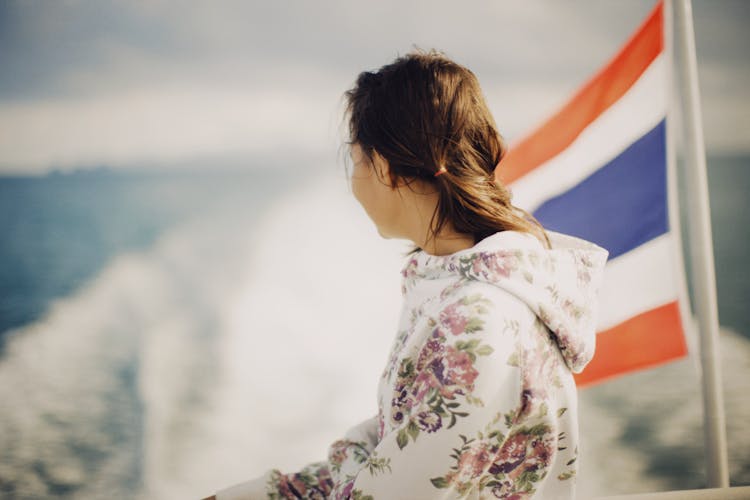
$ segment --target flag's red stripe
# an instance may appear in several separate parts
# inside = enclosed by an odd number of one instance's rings
[[[596,351],[593,359],[580,374],[575,375],[576,384],[580,387],[601,382],[613,376],[660,364],[687,355],[687,350],[677,301],[656,308],[631,318],[612,328],[598,333],[596,339]]]
[[[503,183],[508,184],[521,177],[566,149],[585,128],[615,102],[621,98],[653,61],[663,51],[663,2],[660,0],[640,27],[615,57],[581,88],[567,104],[532,134],[509,148],[508,152],[496,170],[496,174]]]

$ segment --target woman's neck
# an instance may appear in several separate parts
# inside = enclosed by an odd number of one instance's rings
[[[438,193],[428,187],[421,189],[413,187],[402,193],[402,199],[405,203],[404,217],[403,222],[405,235],[417,246],[429,254],[439,256],[448,255],[458,251],[470,248],[476,244],[473,235],[457,232],[451,223],[447,221],[438,233],[433,236],[430,229],[433,221],[433,216],[438,206]]]
[[[420,246],[428,254],[439,256],[449,255],[459,251],[473,247],[475,243],[474,238],[470,235],[453,232],[446,234],[445,230],[440,232],[442,233],[430,239]]]

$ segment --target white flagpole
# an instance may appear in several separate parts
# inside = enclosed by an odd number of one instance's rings
[[[701,117],[691,0],[675,0],[674,5],[675,20],[674,27],[676,54],[679,60],[677,67],[683,105],[684,142],[686,165],[687,206],[690,224],[688,233],[691,251],[691,266],[695,291],[695,307],[698,318],[704,416],[704,431],[708,487],[729,487],[726,434],[720,366],[718,360],[719,331],[713,250],[707,180],[705,151]],[[671,11],[667,0],[665,15]]]

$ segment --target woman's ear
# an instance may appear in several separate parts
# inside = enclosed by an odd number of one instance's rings
[[[389,162],[375,150],[373,150],[372,162],[373,168],[375,171],[376,175],[381,182],[393,190],[396,190],[405,186],[410,186],[413,179],[409,179],[396,175],[391,176],[391,170]]]
[[[392,189],[396,189],[397,185],[391,177],[391,170],[388,161],[375,150],[373,150],[372,162],[376,175],[380,181]]]

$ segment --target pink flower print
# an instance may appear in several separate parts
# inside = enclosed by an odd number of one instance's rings
[[[533,357],[526,355],[524,361],[522,373],[523,388],[522,397],[522,404],[525,410],[529,410],[526,413],[530,412],[530,406],[534,399],[544,398],[546,395],[543,385],[548,381],[542,377],[543,372],[542,368],[543,362]],[[536,392],[538,388],[539,393]]]
[[[430,365],[430,367],[419,374],[415,380],[414,387],[412,393],[416,401],[423,401],[429,392],[433,389],[441,390],[443,386],[443,376],[444,368],[440,359],[435,359]]]
[[[340,466],[347,458],[347,441],[339,440],[332,444],[329,454],[329,461],[335,468]]]
[[[438,328],[432,332],[431,338],[422,348],[417,359],[416,368],[418,374],[414,381],[411,393],[413,394],[416,401],[422,401],[431,389],[438,389],[445,384],[444,372],[445,368],[442,361],[444,349],[443,341],[444,337]]]
[[[412,394],[415,401],[423,401],[431,390],[437,389],[443,398],[454,399],[456,394],[466,394],[473,390],[473,383],[478,375],[478,371],[474,368],[472,359],[468,353],[459,350],[451,346],[444,348],[441,344],[441,350],[432,353],[430,358],[421,358],[418,364],[419,373],[415,379]]]
[[[279,491],[284,498],[298,498],[299,495],[305,495],[307,492],[307,484],[296,474],[292,476],[283,476],[278,486]]]
[[[486,264],[492,276],[496,278],[501,276],[504,277],[509,277],[513,268],[514,260],[512,256],[497,253],[495,254],[488,254],[486,260]]]
[[[484,262],[482,258],[482,254],[478,254],[473,258],[471,270],[473,274],[478,276],[482,275],[482,271],[484,267]]]
[[[448,371],[446,378],[451,384],[460,386],[470,392],[473,388],[473,383],[478,375],[478,371],[474,368],[472,358],[467,352],[459,350],[449,345],[446,351],[446,356]]]
[[[442,353],[444,349],[443,343],[445,339],[439,329],[435,329],[432,334],[430,339],[424,345],[420,351],[417,362],[417,370],[421,369],[425,366],[436,356]]]
[[[501,473],[508,474],[522,464],[526,456],[526,449],[529,436],[522,431],[508,438],[501,450],[499,458],[493,463],[489,470],[491,474],[496,475]]]
[[[576,256],[576,260],[578,265],[576,266],[577,274],[578,284],[584,286],[591,282],[591,275],[589,271],[594,267],[594,263],[586,253],[578,253]]]
[[[385,432],[385,420],[383,412],[382,407],[379,409],[378,416],[378,440],[382,440],[383,437]]]
[[[477,447],[465,451],[459,458],[458,463],[458,467],[462,474],[468,476],[468,478],[473,478],[481,475],[491,460],[492,456],[486,443],[482,443]]]
[[[588,284],[591,280],[591,276],[587,268],[577,268],[577,281],[578,285],[583,287]]]
[[[462,315],[458,308],[458,303],[454,303],[445,308],[440,314],[440,320],[450,331],[453,335],[457,335],[464,333],[466,325],[468,324],[469,320],[466,316]]]
[[[577,319],[581,318],[584,314],[584,310],[578,306],[575,302],[567,298],[566,298],[561,305],[562,309],[571,317]]]
[[[317,476],[318,478],[318,489],[323,493],[329,492],[333,481],[328,468],[323,466],[318,472]],[[326,498],[325,494],[321,494],[321,498]]]
[[[551,435],[544,435],[533,440],[530,444],[530,448],[527,452],[527,461],[530,465],[526,468],[527,470],[532,468],[535,470],[546,468],[550,463],[553,453],[553,445]]]
[[[403,268],[402,273],[403,278],[413,278],[416,274],[416,270],[418,263],[417,258],[413,258],[408,261],[407,265]]]
[[[473,255],[465,261],[468,266],[464,267],[463,270],[473,276],[486,278],[494,281],[502,277],[509,277],[511,273],[517,266],[517,257],[506,253],[493,253],[481,252]]]
[[[343,489],[336,497],[337,500],[342,500],[349,499],[351,495],[353,488],[355,480],[351,479],[346,485]],[[293,497],[296,498],[298,497]]]
[[[534,394],[530,388],[526,388],[522,390],[521,397],[521,404],[519,409],[514,419],[514,424],[526,417],[530,414],[533,407]],[[523,386],[528,387],[525,382]]]

